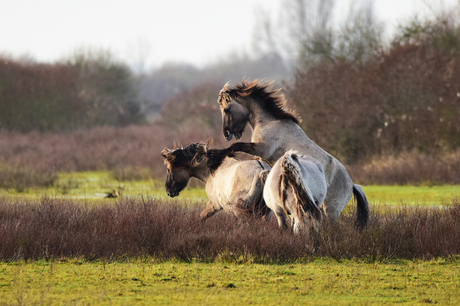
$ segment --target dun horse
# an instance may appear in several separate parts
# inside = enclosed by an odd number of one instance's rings
[[[202,181],[206,184],[206,190],[209,200],[205,208],[200,215],[202,220],[210,217],[222,209],[239,217],[244,213],[253,211],[261,215],[265,215],[268,211],[263,200],[263,186],[270,166],[264,162],[257,160],[241,160],[231,157],[226,157],[220,166],[215,170],[211,171],[207,164],[208,160],[207,155],[208,145],[201,143],[195,143],[182,148],[172,149],[165,149],[160,153],[167,167],[167,178],[165,187],[168,195],[172,197],[178,196],[181,191],[186,187],[191,177],[194,177]]]
[[[267,84],[256,80],[252,82],[243,79],[242,83],[231,87],[228,82],[219,94],[218,102],[221,110],[223,123],[223,133],[226,140],[231,140],[233,136],[240,138],[247,123],[253,128],[251,143],[239,142],[234,143],[226,149],[209,151],[209,156],[211,161],[210,166],[213,168],[217,167],[225,156],[234,152],[240,151],[261,157],[272,165],[286,152],[291,149],[295,150],[302,154],[312,157],[318,161],[323,167],[327,185],[327,193],[324,202],[324,209],[327,216],[333,219],[338,219],[342,211],[351,198],[353,193],[357,201],[357,225],[362,228],[368,223],[369,205],[365,195],[360,186],[353,183],[344,166],[335,158],[329,154],[312,141],[299,126],[300,118],[294,111],[286,108],[286,101],[283,95],[279,94],[279,90],[270,90],[271,83]]]
[[[322,165],[314,159],[305,155],[301,155],[291,149],[283,155],[274,165],[267,178],[263,194],[266,205],[272,210],[277,218],[280,229],[288,229],[287,219],[290,215],[292,229],[295,234],[298,234],[303,226],[303,217],[304,213],[310,213],[316,223],[320,223],[322,216],[319,207],[323,202],[325,198],[327,190],[326,182]]]

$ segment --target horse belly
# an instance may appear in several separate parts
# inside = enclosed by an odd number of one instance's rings
[[[228,212],[233,211],[234,206],[238,198],[244,196],[247,191],[244,182],[238,181],[236,175],[235,167],[231,167],[229,170],[222,173],[214,179],[213,183],[214,187],[214,193],[217,200],[224,210]]]

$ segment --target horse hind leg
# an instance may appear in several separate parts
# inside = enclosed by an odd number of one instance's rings
[[[208,202],[204,210],[200,213],[200,217],[201,221],[204,221],[215,214],[217,212],[221,210],[221,208],[220,207],[216,207],[213,202],[209,201]]]
[[[283,231],[288,229],[287,216],[284,212],[285,211],[278,211],[274,213],[277,219],[278,223],[279,229]]]
[[[239,209],[246,210],[250,210],[255,207],[256,204],[260,202],[263,195],[263,190],[265,182],[269,172],[268,170],[264,170],[257,175],[255,175],[251,185],[250,189],[246,195],[238,201],[237,205]]]

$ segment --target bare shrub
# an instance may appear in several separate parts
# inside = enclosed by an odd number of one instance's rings
[[[396,45],[364,66],[354,66],[346,63],[333,65],[325,63],[297,73],[294,82],[287,85],[287,95],[303,117],[302,127],[312,139],[325,149],[348,163],[356,163],[375,155],[386,154],[397,154],[398,152],[416,150],[430,154],[445,150],[456,150],[460,145],[457,135],[460,128],[458,109],[460,101],[460,87],[456,81],[460,76],[460,62],[456,55],[446,54],[429,46],[417,43]]]
[[[0,164],[0,188],[9,189],[14,189],[20,192],[27,188],[38,187],[49,187],[53,185],[56,181],[58,177],[57,173],[52,170],[40,170],[23,167],[14,167],[10,165],[4,164]]]
[[[284,262],[307,258],[328,256],[340,260],[346,258],[364,259],[370,261],[394,258],[423,259],[452,256],[460,253],[460,205],[457,201],[447,208],[414,208],[388,209],[380,214],[373,214],[366,229],[359,231],[354,227],[354,218],[351,214],[342,216],[340,222],[325,221],[320,232],[312,231],[297,237],[286,231],[279,231],[274,220],[267,221],[251,218],[239,221],[229,214],[219,214],[205,222],[199,220],[199,209],[194,205],[188,208],[152,199],[137,200],[121,198],[112,206],[103,205],[91,207],[75,204],[68,200],[51,199],[45,197],[38,201],[21,204],[2,198],[0,208],[0,261],[83,257],[89,260],[105,259],[110,260],[121,260],[127,258],[149,256],[163,260],[175,258],[182,260],[219,261]]]
[[[140,107],[135,98],[135,86],[128,66],[115,60],[109,52],[94,52],[90,50],[77,53],[68,62],[51,64],[28,62],[23,62],[0,56],[0,86],[2,90],[0,97],[0,128],[15,131],[27,132],[34,131],[59,131],[105,125],[125,125],[135,123],[143,123],[143,116],[140,112]]]
[[[348,169],[353,179],[362,184],[380,184],[389,185],[396,184],[401,185],[412,184],[416,185],[423,184],[427,185],[436,184],[460,184],[460,178],[460,151],[452,152],[447,152],[429,155],[424,153],[420,153],[414,150],[410,152],[405,151],[397,155],[389,155],[375,156],[365,163],[349,166]]]

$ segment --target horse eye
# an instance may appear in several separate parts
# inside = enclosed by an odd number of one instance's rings
[[[224,111],[227,115],[228,114],[231,112],[231,107],[227,107],[229,108],[224,109]]]

